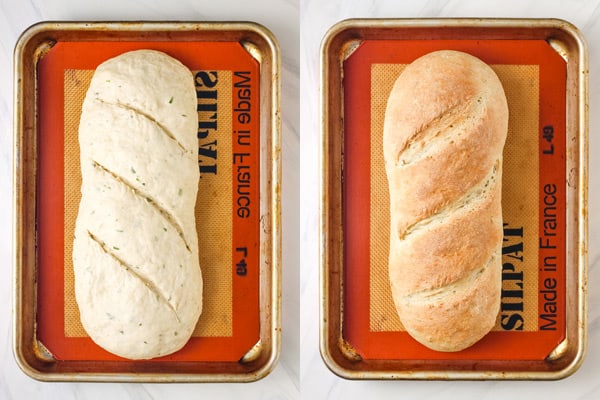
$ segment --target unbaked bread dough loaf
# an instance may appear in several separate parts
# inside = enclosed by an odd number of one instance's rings
[[[146,49],[122,54],[103,63],[96,69],[84,101],[79,129],[82,180],[80,205],[76,222],[73,252],[76,297],[83,327],[94,341],[109,352],[131,359],[148,359],[173,353],[183,347],[192,334],[202,309],[202,280],[198,254],[198,243],[194,214],[199,176],[197,160],[197,120],[195,87],[192,74],[182,63],[161,52]]]
[[[500,80],[489,66],[471,55],[454,51],[439,51],[425,55],[406,67],[392,89],[385,114],[383,143],[385,164],[389,184],[391,209],[389,271],[392,294],[400,319],[410,335],[423,344],[437,351],[458,351],[471,346],[491,330],[495,323],[500,305],[501,277],[501,249],[503,234],[501,198],[502,168],[502,153],[507,133],[508,119],[507,101]]]

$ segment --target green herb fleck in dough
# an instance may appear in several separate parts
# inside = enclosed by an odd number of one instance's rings
[[[120,248],[115,246],[113,246],[113,249],[116,250],[120,250]]]
[[[178,336],[178,332],[176,330],[174,333],[174,336]]]
[[[167,232],[167,228],[165,227],[163,227],[163,229],[166,233]]]
[[[123,330],[119,330],[120,333],[123,334],[124,334],[124,331]]]
[[[169,100],[169,104],[172,104],[174,98],[172,96]]]
[[[131,172],[135,174],[136,172],[136,171],[132,166],[131,168]]]
[[[138,326],[142,326],[142,325],[141,321],[138,325]]]
[[[178,195],[181,196],[183,191],[182,188],[179,188],[178,191]]]

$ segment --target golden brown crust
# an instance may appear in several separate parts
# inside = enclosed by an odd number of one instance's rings
[[[405,298],[396,306],[403,317],[403,321],[411,321],[404,326],[410,334],[421,343],[432,349],[439,351],[457,351],[469,347],[478,341],[494,327],[499,309],[499,294],[501,287],[501,269],[494,266],[500,262],[500,251],[490,259],[486,267],[476,271],[471,275],[450,286],[450,290],[431,293],[423,292]]]
[[[440,288],[463,278],[486,264],[493,252],[497,250],[502,238],[501,226],[500,194],[496,187],[500,182],[492,182],[489,191],[483,195],[473,194],[473,198],[461,207],[445,210],[411,228],[403,240],[397,240],[390,252],[390,266],[396,266],[390,269],[390,276],[392,280],[403,293],[411,293]]]
[[[499,309],[502,229],[501,190],[502,152],[507,132],[508,110],[502,85],[491,68],[475,57],[455,51],[439,51],[421,57],[406,68],[393,87],[387,105],[384,126],[384,155],[390,191],[390,248],[389,271],[393,297],[400,317],[408,332],[428,347],[442,351],[457,351],[472,345],[492,328]]]

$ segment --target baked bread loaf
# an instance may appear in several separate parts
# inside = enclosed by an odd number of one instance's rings
[[[390,236],[389,275],[392,294],[400,320],[410,335],[425,346],[438,351],[458,351],[473,345],[493,328],[499,311],[501,284],[501,247],[503,235],[501,199],[502,153],[507,133],[508,117],[507,101],[499,79],[490,67],[473,56],[458,51],[438,51],[423,56],[407,66],[395,83],[389,97],[385,114],[383,140],[384,156],[390,196]]]
[[[76,297],[83,327],[94,341],[109,352],[131,359],[148,359],[172,353],[183,347],[192,334],[202,309],[202,280],[198,254],[198,242],[194,214],[199,178],[197,159],[197,119],[195,86],[191,72],[178,61],[159,51],[140,50],[126,53],[106,61],[96,68],[83,104],[79,130],[80,155],[82,176],[81,197],[75,229],[73,252]]]

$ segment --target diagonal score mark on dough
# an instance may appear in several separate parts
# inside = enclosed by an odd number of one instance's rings
[[[462,196],[455,201],[437,210],[430,215],[410,225],[402,232],[398,232],[398,236],[399,240],[404,240],[410,235],[416,231],[425,227],[434,222],[441,222],[457,211],[485,198],[486,193],[491,192],[497,183],[497,171],[500,165],[500,159],[496,161],[491,169],[481,182],[475,185]]]
[[[465,126],[469,121],[478,119],[483,109],[481,98],[477,98],[477,100],[473,97],[458,103],[450,107],[428,122],[415,131],[397,155],[396,162],[396,167],[402,167],[418,160],[424,156],[437,143],[453,135]]]
[[[497,253],[493,253],[484,265],[471,271],[466,275],[459,279],[445,286],[434,288],[421,290],[405,295],[404,300],[409,303],[414,300],[421,302],[436,303],[441,302],[443,297],[461,291],[466,288],[473,288],[473,282],[480,278],[487,269],[493,267],[496,263],[498,257]]]
[[[148,278],[137,272],[129,265],[114,253],[106,243],[101,240],[88,230],[87,232],[90,239],[97,244],[98,244],[102,251],[116,261],[122,268],[136,279],[142,282],[151,292],[155,294],[158,299],[165,303],[174,314],[178,322],[180,321],[179,317],[175,308],[169,300],[155,284]]]
[[[109,106],[121,108],[125,110],[131,111],[136,114],[144,118],[156,126],[171,140],[185,153],[189,151],[177,140],[177,139],[173,133],[166,127],[150,115],[139,109],[131,105],[118,102],[111,102],[96,98],[95,100],[101,103]]]
[[[116,181],[126,186],[137,196],[147,201],[145,202],[152,207],[174,228],[183,242],[188,252],[192,251],[186,239],[182,228],[175,218],[170,212],[159,205],[155,199],[148,194],[143,192],[137,188],[129,181],[106,167],[94,160],[91,161],[94,167],[102,171],[110,176]]]

